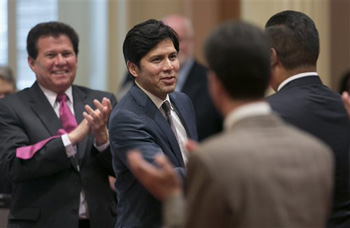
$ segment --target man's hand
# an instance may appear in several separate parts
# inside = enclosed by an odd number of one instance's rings
[[[109,140],[108,134],[107,123],[109,115],[112,110],[112,106],[110,101],[109,99],[104,97],[102,100],[102,103],[95,99],[94,101],[93,101],[96,107],[95,111],[88,105],[85,106],[86,113],[85,111],[83,114],[84,118],[88,121],[90,127],[93,135],[95,136],[97,146],[101,145],[105,143]]]
[[[74,145],[81,141],[88,135],[90,131],[90,127],[87,120],[84,119],[74,130],[69,133],[68,132],[68,137],[72,144],[73,145]]]
[[[348,92],[344,91],[342,94],[342,98],[343,104],[345,108],[347,111],[349,117],[350,119],[350,96]]]
[[[162,154],[157,154],[155,157],[155,162],[161,167],[158,168],[144,160],[140,152],[135,150],[133,151],[129,151],[127,156],[129,165],[131,170],[135,176],[151,194],[155,196],[158,200],[163,201],[176,194],[181,193],[182,189],[180,179],[178,175],[175,171],[173,167],[166,157]]]
[[[186,148],[189,153],[193,152],[197,149],[198,145],[198,143],[196,141],[189,139],[186,144]]]

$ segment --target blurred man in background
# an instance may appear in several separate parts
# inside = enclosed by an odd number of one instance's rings
[[[7,219],[9,211],[10,206],[11,194],[11,184],[9,180],[2,174],[0,174],[0,227],[6,227],[7,223]],[[8,66],[2,65],[4,66],[0,66],[0,98],[2,98],[15,92],[16,90],[15,77],[13,76],[11,68]]]
[[[13,76],[11,68],[7,66],[0,66],[0,98],[2,98],[6,96],[7,95],[14,93],[16,90],[16,84],[14,76]]]

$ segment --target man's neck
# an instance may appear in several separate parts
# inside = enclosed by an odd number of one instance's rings
[[[280,67],[274,70],[275,72],[274,71],[275,76],[272,77],[275,77],[271,80],[274,81],[275,79],[275,83],[272,83],[272,87],[276,92],[279,87],[280,87],[281,83],[282,83],[289,78],[294,76],[295,75],[307,72],[316,72],[317,70],[318,69],[314,66],[303,66],[305,67],[300,67],[293,69],[285,69],[284,67]]]

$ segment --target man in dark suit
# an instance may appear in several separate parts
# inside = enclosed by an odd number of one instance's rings
[[[109,134],[111,138],[111,146],[113,157],[113,165],[116,175],[116,190],[118,198],[118,217],[116,227],[161,227],[162,223],[161,214],[161,203],[148,192],[135,178],[129,169],[126,156],[127,152],[135,149],[139,150],[147,161],[153,163],[154,155],[158,153],[165,154],[169,159],[179,174],[183,176],[185,172],[185,166],[187,162],[188,153],[185,145],[188,139],[198,140],[195,123],[195,117],[191,101],[184,93],[174,92],[179,68],[178,54],[179,46],[176,34],[171,28],[160,21],[151,19],[135,26],[127,33],[123,46],[124,56],[128,70],[136,82],[113,110],[109,122]],[[170,105],[170,110],[164,107],[165,104]]]
[[[323,84],[316,71],[316,65],[319,53],[319,38],[317,30],[314,23],[311,18],[301,12],[289,11],[285,11],[276,14],[269,19],[265,27],[266,31],[271,43],[272,75],[271,86],[277,92],[269,97],[268,101],[274,111],[278,113],[285,121],[301,129],[306,131],[320,139],[330,146],[334,152],[335,162],[335,185],[333,199],[333,206],[328,223],[328,227],[350,227],[350,201],[349,178],[349,138],[350,134],[349,121],[346,111],[342,103],[340,95],[332,91]]]
[[[69,25],[58,22],[39,23],[30,30],[27,39],[28,64],[36,76],[36,82],[30,87],[0,100],[0,167],[13,184],[12,201],[7,227],[112,227],[116,220],[116,200],[113,192],[110,188],[108,177],[113,174],[107,127],[107,120],[112,107],[116,102],[115,97],[109,93],[92,90],[84,87],[72,85],[76,74],[79,37]],[[70,126],[78,126],[73,130],[62,130],[67,123],[63,119],[69,113],[69,121],[76,122]],[[57,102],[57,96],[66,97],[67,101]]]
[[[192,152],[189,159],[186,184],[187,211],[182,207],[181,186],[177,176],[163,155],[158,155],[155,159],[161,168],[152,166],[135,151],[128,154],[130,168],[145,186],[160,200],[164,200],[165,220],[165,227],[184,227],[192,228],[213,227],[217,228],[228,227],[242,228],[263,227],[325,227],[331,202],[333,161],[330,148],[314,137],[284,122],[274,113],[263,98],[270,79],[270,64],[269,45],[263,31],[255,26],[240,22],[228,22],[219,26],[210,34],[205,44],[205,55],[211,70],[209,74],[209,86],[214,103],[225,117],[223,132],[212,137],[199,145],[196,151]]]
[[[195,111],[197,131],[198,133],[198,140],[200,141],[208,137],[221,131],[222,129],[223,119],[221,115],[214,106],[208,90],[208,77],[207,79],[208,70],[194,58],[194,41],[193,43],[194,36],[194,32],[192,23],[190,19],[181,15],[171,14],[162,19],[164,23],[173,28],[177,34],[179,39],[179,58],[180,66],[177,83],[174,91],[182,92],[189,96],[192,102]],[[127,75],[123,86],[130,87],[126,84],[132,84],[132,76]]]

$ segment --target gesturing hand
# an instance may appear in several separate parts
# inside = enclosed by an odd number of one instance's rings
[[[343,104],[345,108],[347,111],[349,117],[350,119],[350,96],[348,92],[344,91],[342,94],[342,98]]]
[[[138,180],[142,183],[145,188],[159,200],[163,201],[176,194],[179,194],[181,191],[181,183],[179,177],[171,164],[164,154],[157,154],[154,159],[156,163],[161,167],[158,168],[144,160],[140,152],[136,150],[128,152],[127,156],[130,169]]]
[[[85,108],[86,112],[83,112],[83,117],[87,120],[93,134],[96,140],[96,145],[101,145],[107,142],[108,141],[108,137],[107,122],[109,116],[112,109],[112,107],[111,103],[109,99],[104,97],[102,100],[102,103],[95,99],[94,101],[93,101],[97,109],[93,110],[89,105],[85,105]]]

